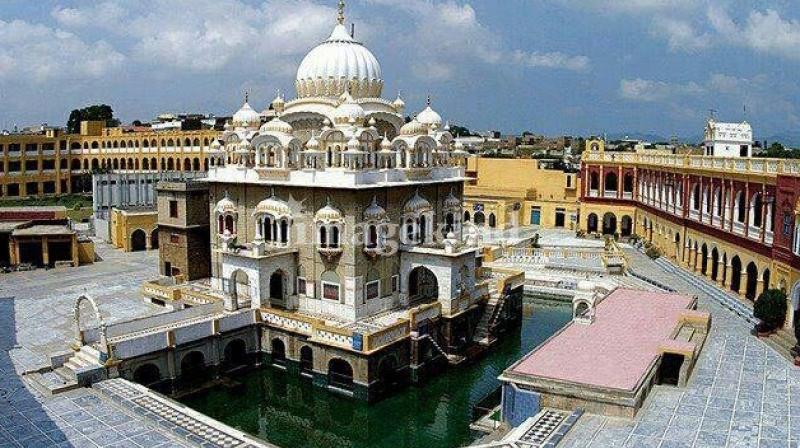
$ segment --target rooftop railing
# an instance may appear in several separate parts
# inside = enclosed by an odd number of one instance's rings
[[[720,157],[695,155],[657,154],[643,154],[639,153],[611,152],[600,153],[596,152],[583,152],[582,162],[621,163],[625,163],[649,166],[685,168],[725,172],[731,172],[775,176],[779,174],[788,175],[800,175],[800,160],[786,159],[752,158]]]

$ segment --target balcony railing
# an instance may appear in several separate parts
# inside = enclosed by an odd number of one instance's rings
[[[768,245],[773,245],[774,235],[772,231],[767,231],[766,230],[765,235],[764,243]]]
[[[615,152],[600,153],[588,151],[582,155],[582,161],[586,162],[615,163],[631,163],[639,165],[646,165],[660,167],[679,167],[726,172],[734,172],[774,176],[778,174],[789,175],[800,175],[800,160],[786,159],[752,158],[724,157],[689,155],[667,154],[654,154]]]
[[[745,231],[745,224],[734,220],[733,225],[733,232],[741,235],[744,235]]]
[[[599,197],[599,193],[598,190],[590,190],[589,193],[589,197]]]
[[[633,198],[633,193],[631,192],[623,192],[623,199],[629,200]]]
[[[689,218],[695,220],[699,220],[700,215],[698,210],[690,210],[689,214]]]
[[[617,191],[615,190],[608,190],[604,191],[604,197],[607,198],[616,198],[617,196]]]

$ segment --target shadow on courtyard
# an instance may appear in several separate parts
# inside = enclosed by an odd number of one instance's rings
[[[0,446],[48,447],[59,446],[66,446],[67,438],[43,408],[42,398],[34,395],[24,385],[20,377],[16,372],[9,352],[17,346],[16,333],[15,302],[14,297],[0,297],[0,422]]]

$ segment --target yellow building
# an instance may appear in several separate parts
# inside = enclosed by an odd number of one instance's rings
[[[0,199],[48,196],[91,191],[91,180],[86,178],[92,171],[103,169],[146,171],[180,171],[191,172],[208,170],[209,164],[207,152],[220,132],[213,130],[179,131],[173,130],[158,131],[129,129],[120,127],[106,128],[103,122],[82,122],[80,134],[65,134],[57,129],[47,129],[39,133],[24,133],[0,135]]]
[[[112,208],[109,225],[110,229],[109,235],[113,246],[128,252],[156,249],[158,248],[158,213],[155,208],[139,207],[131,207],[127,208]]]
[[[541,167],[541,161],[532,159],[469,158],[467,168],[467,175],[475,179],[464,187],[464,219],[473,223],[501,229],[505,229],[521,225],[536,225],[546,228],[557,228],[576,229],[579,204],[580,179],[577,173],[568,173],[561,170],[547,169]]]

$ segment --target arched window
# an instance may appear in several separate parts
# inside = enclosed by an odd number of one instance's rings
[[[231,234],[235,234],[235,227],[234,220],[232,215],[229,214],[225,216],[225,230],[226,230]]]
[[[340,241],[339,240],[339,230],[338,226],[334,225],[331,229],[331,236],[330,247],[333,248],[339,248]]]
[[[319,243],[321,247],[326,248],[328,247],[327,228],[325,225],[319,227]]]
[[[490,228],[492,228],[496,227],[496,217],[494,213],[490,213],[488,219],[488,224]]]

